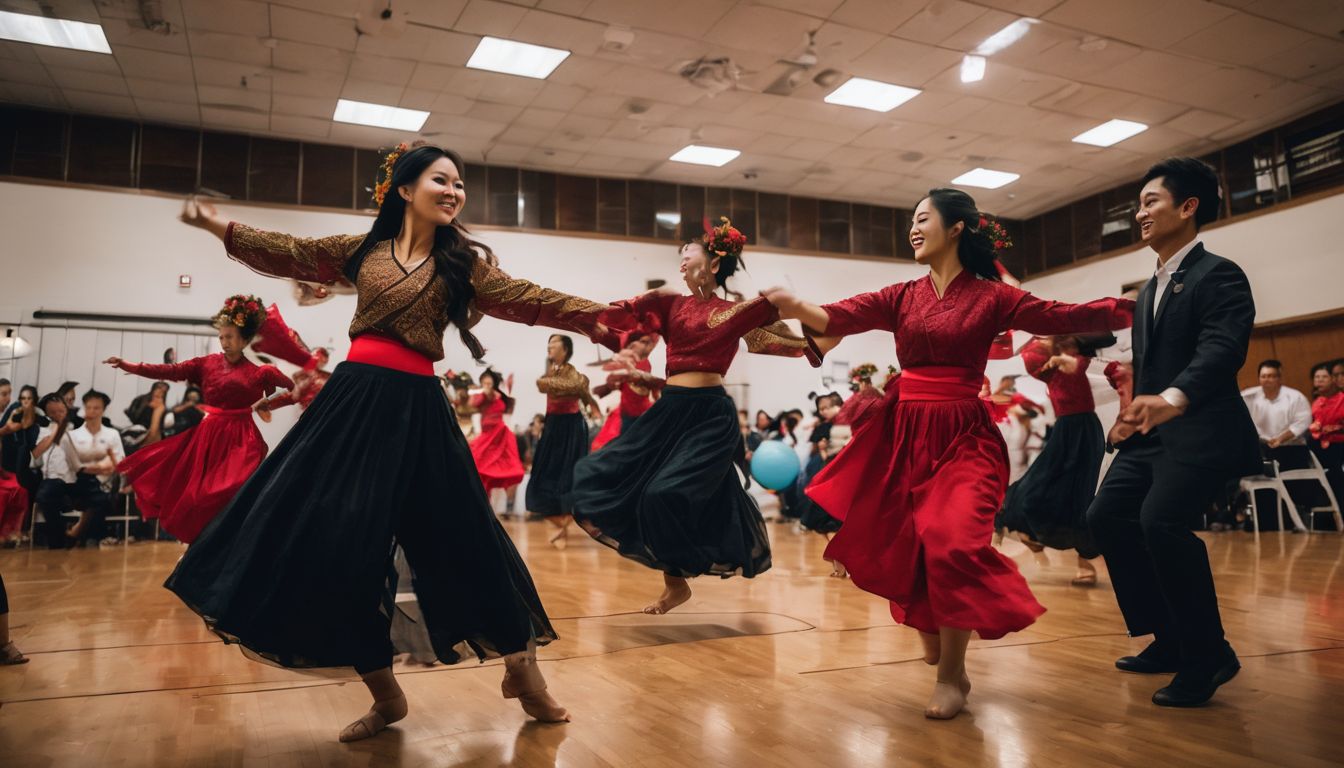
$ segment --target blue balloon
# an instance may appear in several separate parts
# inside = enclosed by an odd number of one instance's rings
[[[797,454],[782,442],[775,439],[760,444],[753,453],[751,464],[752,476],[763,486],[772,490],[781,490],[793,484],[799,474],[800,466]]]

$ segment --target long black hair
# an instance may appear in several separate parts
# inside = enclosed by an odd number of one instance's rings
[[[477,259],[484,259],[492,266],[498,261],[489,247],[470,238],[466,227],[455,218],[449,225],[437,227],[431,252],[437,274],[447,286],[446,313],[449,321],[457,327],[460,338],[475,360],[480,361],[485,356],[485,349],[469,328],[469,307],[476,294],[470,279]],[[429,145],[423,145],[407,150],[397,159],[392,170],[390,184],[371,229],[346,265],[344,272],[346,278],[354,284],[365,257],[377,243],[396,238],[402,227],[407,203],[398,192],[401,186],[413,185],[427,168],[440,158],[448,158],[462,174],[465,167],[460,156],[451,150]]]
[[[958,256],[963,268],[985,279],[1000,281],[1000,275],[995,265],[996,253],[992,239],[987,233],[980,231],[980,222],[983,215],[978,209],[973,198],[963,191],[952,188],[934,188],[929,191],[927,198],[943,219],[944,227],[949,229],[958,222],[963,223],[964,227],[958,241]]]
[[[480,374],[480,381],[483,383],[486,378],[491,378],[494,383],[494,388],[498,396],[504,403],[506,407],[506,413],[511,412],[514,406],[514,399],[503,390],[504,378],[500,373],[492,369],[488,368]]]

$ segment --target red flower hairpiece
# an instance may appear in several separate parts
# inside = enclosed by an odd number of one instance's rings
[[[982,213],[979,218],[978,225],[975,231],[984,235],[990,240],[996,253],[1001,253],[1013,246],[1012,240],[1004,227],[994,218]]]
[[[746,236],[733,226],[727,217],[721,216],[719,220],[723,223],[717,227],[711,227],[705,221],[705,233],[701,240],[705,248],[712,254],[720,257],[731,256],[736,257],[740,255],[747,241]]]
[[[243,329],[251,319],[258,327],[265,321],[266,313],[261,299],[255,295],[237,294],[226,299],[222,308],[214,317],[216,323],[227,323]]]

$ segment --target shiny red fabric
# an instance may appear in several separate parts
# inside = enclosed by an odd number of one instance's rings
[[[138,375],[168,380],[186,380],[201,386],[208,416],[196,427],[138,450],[117,465],[135,489],[136,501],[145,519],[159,518],[162,528],[183,542],[190,543],[248,479],[266,455],[267,447],[253,420],[251,405],[278,387],[293,387],[292,381],[272,366],[258,366],[245,358],[234,364],[218,353],[172,365],[128,364],[123,368]]]
[[[433,364],[429,358],[407,346],[399,340],[377,333],[365,333],[356,337],[347,356],[348,361],[388,368],[416,375],[433,376]]]
[[[1095,412],[1095,402],[1090,382],[1086,372],[1093,358],[1077,355],[1078,367],[1072,374],[1058,369],[1042,372],[1043,367],[1053,354],[1053,348],[1048,340],[1035,340],[1024,348],[1021,355],[1027,374],[1046,383],[1047,389],[1056,418],[1079,413]]]
[[[1332,444],[1344,443],[1344,391],[1329,397],[1317,397],[1313,402],[1312,407],[1313,427],[1310,431],[1313,440],[1317,441],[1322,447],[1327,447]],[[1332,430],[1327,428],[1332,426],[1336,428]]]
[[[508,488],[518,485],[524,477],[525,472],[518,453],[516,436],[504,420],[506,406],[502,398],[487,400],[482,394],[472,395],[471,405],[481,413],[481,430],[479,435],[471,441],[470,448],[483,484],[487,492],[497,488]]]
[[[621,383],[619,412],[629,418],[636,418],[652,407],[654,401],[650,393],[650,389],[642,384],[635,384],[627,380]],[[651,374],[652,366],[648,359],[636,361],[636,368],[640,371]]]
[[[26,490],[19,484],[17,476],[0,468],[0,539],[6,539],[20,532],[29,507],[29,498]]]
[[[1016,288],[963,272],[949,284],[941,300],[927,277],[828,305],[826,335],[848,335],[881,328],[894,334],[903,369],[898,396],[883,398],[878,411],[858,425],[847,447],[818,474],[806,493],[832,515],[844,517],[844,525],[827,546],[826,557],[844,564],[858,587],[888,599],[893,619],[932,634],[942,626],[975,631],[983,638],[994,639],[1029,626],[1043,611],[1013,562],[991,546],[995,516],[1001,507],[1009,473],[1006,445],[978,395],[991,340],[1009,326],[1043,334],[1124,328],[1132,321],[1132,302],[1111,299],[1079,305],[1044,302]]]
[[[596,451],[619,436],[621,429],[622,418],[620,409],[613,409],[609,414],[594,440],[591,447],[591,451]]]
[[[773,323],[779,319],[778,311],[763,296],[737,304],[716,296],[703,300],[692,297],[650,292],[629,300],[614,302],[613,307],[631,312],[648,331],[658,332],[666,340],[667,352],[666,370],[669,377],[682,372],[705,372],[726,374],[740,346],[738,340],[754,329]]]

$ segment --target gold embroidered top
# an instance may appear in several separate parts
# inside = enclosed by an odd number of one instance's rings
[[[537,387],[540,392],[547,395],[547,413],[578,413],[580,402],[593,402],[589,390],[590,382],[587,376],[578,371],[572,364],[565,363],[557,367],[552,367],[548,373],[537,379]]]
[[[394,337],[432,361],[444,359],[443,337],[449,323],[446,313],[447,286],[436,271],[433,257],[408,270],[393,256],[390,240],[375,244],[362,263],[355,284],[358,296],[357,310],[349,331],[351,338],[370,331]],[[476,259],[470,281],[477,294],[470,309],[471,326],[484,314],[530,325],[542,325],[589,336],[617,350],[616,330],[634,329],[635,322],[628,312],[516,279],[482,259]],[[255,229],[233,221],[226,230],[225,244],[228,255],[263,275],[331,285],[345,281],[343,269],[365,237],[361,235],[339,235],[316,238],[303,238]]]

